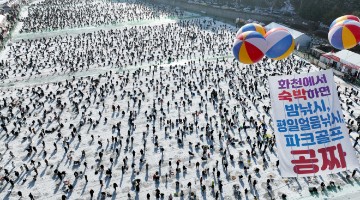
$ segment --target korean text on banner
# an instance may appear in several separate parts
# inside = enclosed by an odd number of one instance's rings
[[[333,76],[332,69],[306,74],[299,74],[287,76],[274,76],[269,78],[271,101],[273,113],[273,119],[275,126],[275,131],[281,174],[284,177],[299,177],[329,174],[352,169],[359,167],[359,163],[354,150],[351,144],[348,132],[344,120]]]

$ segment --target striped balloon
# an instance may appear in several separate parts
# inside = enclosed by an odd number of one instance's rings
[[[360,22],[359,22],[352,20],[345,20],[334,25],[328,34],[328,38],[331,45],[336,48],[341,50],[344,49],[349,49],[357,45],[360,41]]]
[[[330,28],[330,29],[336,24],[343,21],[347,20],[351,20],[355,21],[360,22],[360,20],[357,16],[351,15],[344,15],[346,16],[342,16],[336,19],[331,23]]]
[[[265,28],[260,25],[256,23],[250,23],[248,24],[247,24],[241,27],[238,31],[236,35],[236,37],[243,33],[244,32],[251,31],[255,31],[259,33],[264,36],[265,36],[266,31]]]
[[[283,28],[274,28],[269,31],[265,36],[265,38],[267,41],[268,46],[267,47],[266,56],[275,60],[281,60],[287,58],[293,51],[295,47],[295,41],[293,37],[289,31]]]
[[[243,33],[236,37],[233,47],[233,53],[236,59],[242,63],[247,64],[251,64],[255,63],[259,61],[263,58],[265,51],[266,51],[267,43],[265,39],[260,33],[253,31],[248,31]]]

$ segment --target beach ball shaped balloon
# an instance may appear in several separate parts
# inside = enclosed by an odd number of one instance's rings
[[[345,20],[334,25],[330,30],[328,34],[328,38],[331,45],[336,48],[341,50],[344,49],[349,49],[357,45],[360,41],[360,22],[359,22],[352,20]]]
[[[247,24],[241,27],[238,31],[236,35],[236,37],[243,33],[244,32],[251,31],[255,31],[259,33],[264,36],[265,36],[266,31],[264,27],[258,24],[254,23],[250,23],[248,24]]]
[[[351,20],[355,21],[360,22],[360,20],[357,16],[351,15],[345,15],[343,16],[342,16],[336,19],[331,23],[330,28],[330,29],[336,24],[343,21],[347,20]]]
[[[267,49],[265,55],[270,58],[276,60],[281,60],[286,58],[294,51],[295,45],[295,41],[293,37],[289,31],[283,28],[275,28],[270,30],[270,31],[266,33],[265,38],[268,44]]]
[[[264,56],[266,50],[267,44],[266,40],[265,39],[260,33],[253,31],[247,31],[237,36],[234,42],[233,49],[233,53],[236,59],[240,62],[246,64],[252,64],[257,62],[261,60]]]

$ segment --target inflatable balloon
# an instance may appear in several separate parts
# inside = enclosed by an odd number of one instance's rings
[[[345,20],[334,25],[330,30],[328,34],[328,38],[331,45],[336,48],[341,50],[344,49],[349,49],[357,45],[360,41],[360,22],[359,22],[352,20]]]
[[[247,24],[241,27],[238,31],[236,35],[236,37],[243,33],[244,32],[251,31],[255,31],[259,33],[263,36],[265,36],[266,31],[265,28],[258,24],[254,23],[250,23],[248,24]]]
[[[293,37],[289,31],[283,28],[275,28],[270,30],[270,31],[266,33],[265,38],[268,44],[267,49],[265,54],[266,56],[275,60],[279,60],[287,58],[293,51],[295,47],[295,41]]]
[[[253,31],[248,31],[243,33],[236,37],[233,47],[233,53],[236,59],[242,63],[247,64],[251,64],[255,63],[259,61],[263,58],[265,51],[266,51],[267,43],[265,39],[260,33]]]
[[[347,20],[351,20],[355,21],[360,22],[360,20],[357,16],[351,15],[344,15],[346,16],[342,16],[336,19],[331,23],[330,28],[330,29],[336,24],[343,21]]]

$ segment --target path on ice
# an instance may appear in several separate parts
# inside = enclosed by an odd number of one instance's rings
[[[77,78],[91,76],[97,76],[105,73],[111,71],[118,73],[125,71],[133,71],[139,69],[147,68],[147,67],[156,65],[160,67],[167,67],[171,65],[184,64],[190,61],[196,61],[201,57],[196,57],[192,59],[185,59],[170,63],[166,64],[147,64],[122,68],[107,67],[99,68],[93,68],[86,71],[81,71],[72,73],[45,75],[40,75],[36,77],[23,80],[14,80],[10,82],[0,83],[0,88],[17,88],[30,87],[34,85],[50,83],[58,82],[68,80],[74,77]],[[219,59],[226,58],[230,58],[233,56],[230,54],[228,55],[224,55],[215,57],[211,56],[204,57],[204,59],[209,61]]]

